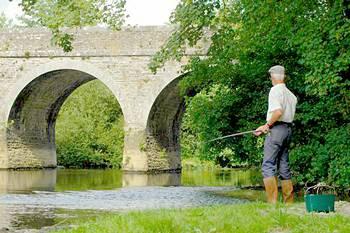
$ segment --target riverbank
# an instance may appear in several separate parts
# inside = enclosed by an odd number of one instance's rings
[[[302,207],[302,203],[298,203],[288,206],[281,205],[276,207],[263,203],[254,203],[231,205],[222,205],[206,207],[185,209],[169,209],[110,214],[106,214],[86,222],[77,222],[68,227],[54,232],[61,233],[72,232],[76,233],[85,232],[121,232],[125,233],[132,232],[177,232],[218,232],[222,233],[227,232],[310,232],[350,232],[350,215],[342,213],[318,214],[310,214],[305,212]]]

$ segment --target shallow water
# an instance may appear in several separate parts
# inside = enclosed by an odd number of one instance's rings
[[[260,181],[259,172],[251,170],[183,170],[182,174],[162,174],[152,175],[129,173],[124,173],[118,170],[87,170],[49,169],[51,170],[27,171],[0,171],[0,231],[9,232],[33,229],[41,229],[45,231],[50,228],[44,228],[59,224],[67,219],[71,219],[95,217],[107,211],[122,211],[167,208],[179,208],[223,204],[231,204],[244,202],[241,200],[222,196],[215,194],[218,192],[231,190],[241,186],[257,185]]]

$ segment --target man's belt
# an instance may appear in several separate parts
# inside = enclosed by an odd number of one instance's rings
[[[273,124],[273,126],[280,125],[288,125],[286,126],[290,127],[294,126],[294,123],[291,122],[277,121]]]

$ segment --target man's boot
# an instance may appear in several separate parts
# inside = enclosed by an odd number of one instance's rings
[[[275,204],[277,202],[278,194],[277,178],[276,176],[272,176],[272,177],[265,178],[263,179],[265,187],[267,198],[267,202]]]
[[[282,192],[283,197],[283,201],[286,203],[293,203],[294,198],[293,185],[291,180],[281,180]]]

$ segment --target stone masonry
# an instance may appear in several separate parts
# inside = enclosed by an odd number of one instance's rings
[[[149,26],[141,27],[123,28],[120,32],[101,28],[90,28],[75,30],[74,51],[65,54],[61,49],[50,44],[51,35],[49,31],[40,28],[26,29],[14,29],[0,31],[0,168],[33,168],[56,167],[55,130],[55,122],[61,106],[67,97],[79,86],[94,79],[99,79],[113,92],[123,111],[125,136],[124,145],[123,168],[129,171],[165,171],[181,169],[179,139],[179,126],[184,107],[183,100],[179,95],[178,81],[186,75],[181,72],[181,66],[194,54],[205,55],[208,47],[208,42],[201,41],[198,47],[186,50],[186,56],[180,61],[169,61],[155,75],[151,73],[147,66],[152,56],[165,42],[173,30],[171,26]]]

